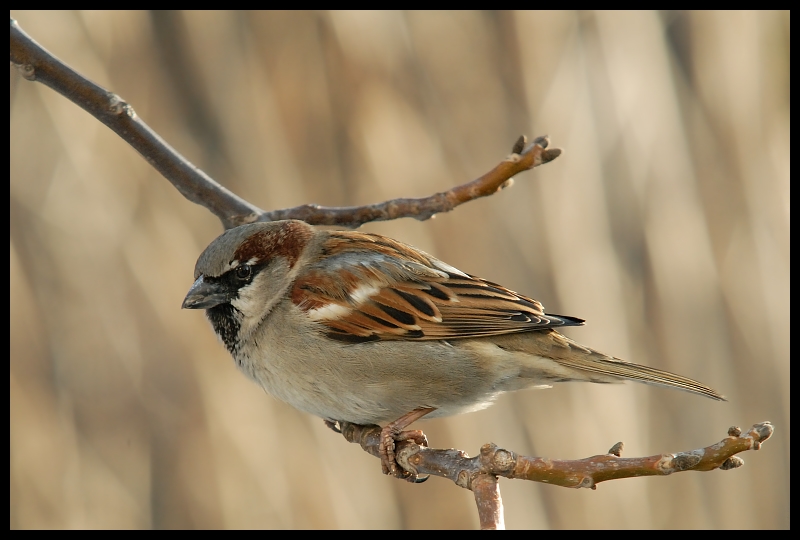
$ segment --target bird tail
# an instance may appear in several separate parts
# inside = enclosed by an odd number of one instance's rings
[[[677,389],[701,395],[716,400],[726,401],[725,397],[706,385],[693,379],[659,369],[627,362],[601,353],[580,345],[561,335],[569,344],[572,354],[560,355],[554,358],[562,366],[601,376],[591,379],[598,381],[608,376],[615,378],[629,380],[646,384]]]

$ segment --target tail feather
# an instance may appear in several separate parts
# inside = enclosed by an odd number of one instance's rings
[[[697,394],[717,400],[726,401],[725,397],[706,385],[693,379],[659,369],[627,362],[603,354],[568,340],[573,354],[564,355],[554,358],[560,365],[578,370],[624,379],[647,384],[677,389]]]

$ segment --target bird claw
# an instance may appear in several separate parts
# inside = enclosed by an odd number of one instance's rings
[[[333,421],[325,419],[324,421],[323,419],[324,424],[330,429],[336,433],[341,434],[342,432],[341,427],[341,423],[338,421]]]
[[[389,475],[415,483],[421,483],[427,480],[428,476],[420,478],[415,470],[406,470],[401,464],[397,462],[395,448],[395,443],[410,440],[420,446],[428,446],[427,438],[421,430],[397,431],[395,427],[390,424],[381,429],[381,438],[379,448],[383,473]]]

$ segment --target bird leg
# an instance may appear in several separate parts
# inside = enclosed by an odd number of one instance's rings
[[[418,408],[400,417],[382,428],[379,449],[383,473],[392,475],[398,478],[403,478],[413,482],[417,481],[416,473],[404,470],[396,460],[395,443],[407,440],[411,440],[421,446],[428,446],[427,438],[421,430],[402,431],[410,424],[437,409],[434,408]]]

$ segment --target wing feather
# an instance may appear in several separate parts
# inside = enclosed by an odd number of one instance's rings
[[[464,273],[414,248],[382,236],[350,231],[334,231],[322,245],[323,258],[298,276],[291,292],[291,299],[311,317],[327,327],[331,338],[348,342],[384,340],[446,340],[524,332],[584,324],[581,319],[544,313],[543,306],[537,301],[514,292],[500,285]]]

